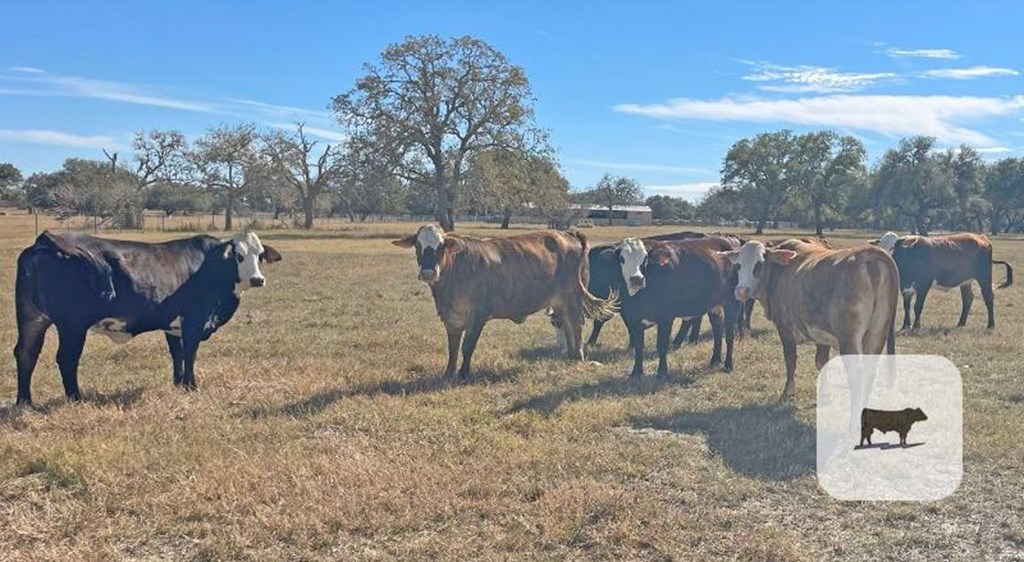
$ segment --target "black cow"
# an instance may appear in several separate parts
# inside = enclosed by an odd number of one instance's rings
[[[617,251],[620,244],[596,246],[589,251],[590,275],[588,287],[591,293],[604,299],[613,291],[620,293],[625,291],[621,257]],[[743,239],[734,236],[724,235],[707,236],[700,233],[685,231],[682,232],[643,238],[647,241],[701,240],[701,244],[707,244],[714,249],[723,251],[737,249],[742,245]],[[702,316],[684,320],[672,344],[676,349],[686,340],[692,344],[697,342],[701,328]],[[737,324],[741,334],[744,327],[749,327],[749,313],[752,309],[752,302],[750,306],[741,308],[738,313]],[[591,346],[595,345],[603,328],[604,322],[596,319],[587,343]],[[712,317],[720,312],[717,309],[708,311],[708,318],[713,324],[716,320]]]
[[[902,410],[892,411],[863,408],[861,418],[861,438],[858,447],[864,446],[865,439],[871,446],[871,434],[875,429],[883,433],[894,431],[898,433],[900,438],[900,445],[905,446],[908,433],[915,422],[929,419],[920,408],[906,408]]]
[[[733,367],[734,327],[740,304],[734,297],[736,275],[733,267],[712,239],[673,241],[655,241],[626,238],[615,251],[619,258],[625,289],[621,297],[621,313],[627,325],[635,356],[634,366],[630,376],[635,377],[642,375],[645,324],[652,323],[658,327],[657,347],[659,358],[658,377],[667,376],[667,354],[674,318],[691,318],[701,316],[718,307],[723,307],[726,344],[725,371],[731,371]],[[711,315],[714,343],[711,365],[721,364],[722,316]]]
[[[80,400],[77,371],[87,332],[93,330],[122,343],[143,332],[164,330],[172,360],[174,384],[195,389],[194,363],[198,346],[233,316],[244,289],[266,284],[258,262],[278,262],[282,256],[274,249],[261,243],[256,233],[246,231],[225,242],[206,235],[154,244],[106,239],[80,234],[57,235],[45,232],[19,256],[15,292],[18,339],[14,352],[18,373],[17,404],[31,404],[30,381],[49,326],[55,324],[59,339],[57,359],[67,399]]]

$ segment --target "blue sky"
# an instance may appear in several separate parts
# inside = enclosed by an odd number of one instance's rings
[[[635,176],[649,192],[697,198],[717,178],[726,149],[740,137],[785,127],[800,131],[827,127],[862,138],[873,160],[905,134],[936,135],[943,147],[969,142],[990,158],[1021,155],[1024,150],[1024,64],[1018,44],[1024,5],[1014,3],[977,5],[960,2],[848,2],[827,7],[821,2],[476,2],[437,0],[430,2],[228,2],[181,0],[174,2],[19,2],[4,6],[6,24],[0,36],[0,161],[11,161],[27,172],[55,169],[68,156],[103,158],[101,147],[125,150],[135,130],[174,128],[196,137],[213,124],[252,121],[271,127],[300,120],[327,140],[337,140],[341,132],[326,108],[330,97],[351,87],[364,62],[373,60],[385,46],[410,34],[475,35],[494,45],[527,71],[535,94],[538,125],[548,129],[573,187],[585,188],[606,172]]]

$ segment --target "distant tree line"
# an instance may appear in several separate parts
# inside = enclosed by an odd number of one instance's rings
[[[646,203],[660,222],[696,221],[708,224],[749,220],[758,233],[782,220],[815,228],[866,227],[907,230],[925,234],[937,228],[997,232],[1024,230],[1024,158],[1007,158],[987,164],[971,146],[939,149],[932,137],[905,138],[870,168],[861,141],[826,130],[799,134],[784,129],[737,141],[724,156],[720,183],[696,204],[661,194],[644,199],[641,184],[629,177],[605,175],[595,185],[572,192],[544,132],[534,124],[533,95],[525,71],[487,43],[472,37],[441,38],[432,35],[410,37],[387,47],[350,89],[332,98],[331,107],[345,133],[343,140],[328,142],[298,122],[293,129],[262,129],[253,123],[221,124],[192,141],[176,130],[137,132],[129,154],[103,150],[104,159],[67,159],[59,170],[25,176],[11,164],[0,164],[0,198],[5,203],[61,216],[89,216],[96,222],[124,228],[139,228],[145,208],[171,215],[212,213],[224,215],[225,229],[232,229],[238,213],[262,212],[290,218],[296,227],[312,228],[317,217],[346,216],[352,221],[397,214],[432,215],[446,230],[454,229],[457,214],[483,216],[506,227],[522,216],[564,228],[585,217],[590,206],[606,208]]]

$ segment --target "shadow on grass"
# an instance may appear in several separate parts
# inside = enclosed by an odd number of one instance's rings
[[[273,416],[294,417],[307,417],[321,412],[343,399],[358,396],[372,397],[377,395],[402,396],[431,393],[464,386],[481,385],[513,381],[519,376],[519,369],[496,371],[486,368],[472,371],[470,381],[464,382],[439,375],[416,377],[406,380],[387,380],[361,384],[349,387],[337,387],[327,389],[297,401],[281,405],[272,405],[253,407],[246,410],[246,416],[253,418],[261,418]]]
[[[687,376],[671,375],[665,378],[646,376],[638,378],[615,377],[554,391],[519,401],[513,404],[503,412],[504,416],[524,410],[531,410],[548,417],[564,403],[613,396],[638,396],[654,394],[669,386],[678,386],[685,387],[694,385],[694,379]]]
[[[82,393],[81,404],[90,404],[99,407],[114,407],[123,410],[132,408],[141,398],[145,389],[141,387],[133,387],[111,392],[105,392],[90,390]],[[30,410],[36,413],[47,415],[63,407],[75,404],[62,397],[57,398],[51,398],[42,403],[35,403],[31,406],[15,406],[13,402],[0,407],[0,423],[4,424],[17,429],[24,427],[24,422],[19,419],[19,413]]]
[[[697,412],[679,411],[667,416],[633,418],[630,423],[637,428],[651,428],[685,434],[705,436],[709,449],[735,471],[748,476],[777,481],[785,481],[811,474],[815,467],[815,429],[794,418],[793,406],[773,405],[754,405]]]
[[[854,447],[854,450],[875,449],[881,450],[900,449],[904,449],[911,448],[923,445],[925,442],[913,443],[909,443],[905,445],[901,445],[897,443],[887,443],[876,443],[868,445],[859,445]]]

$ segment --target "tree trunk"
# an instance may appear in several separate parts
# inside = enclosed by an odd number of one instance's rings
[[[763,235],[765,220],[762,219],[757,221],[756,226],[755,235]]]
[[[225,214],[225,222],[224,231],[232,231],[232,223],[233,211],[234,199],[231,195],[226,199]]]
[[[924,225],[924,221],[922,217],[916,217],[915,220],[915,226],[918,235],[923,236],[928,236],[928,228]]]
[[[503,213],[500,229],[508,229],[512,215],[511,212]]]
[[[608,208],[608,226],[613,226],[613,211],[614,205],[610,202],[607,208]]]
[[[823,235],[823,229],[821,215],[821,211],[820,207],[815,209],[815,217],[816,235],[820,237]]]
[[[449,208],[451,204],[448,191],[445,186],[443,178],[438,177],[436,181],[435,187],[437,195],[437,200],[435,204],[435,217],[442,229],[446,232],[450,232],[454,230],[454,221]]]
[[[309,230],[313,228],[314,220],[315,201],[316,201],[315,197],[306,197],[303,201],[305,217],[304,222],[304,229]]]

